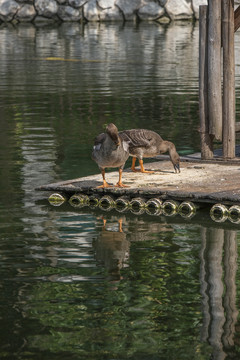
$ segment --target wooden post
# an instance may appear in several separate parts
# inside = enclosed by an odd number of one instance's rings
[[[209,124],[209,134],[214,135],[217,140],[222,140],[222,103],[221,80],[221,0],[211,0],[208,5],[209,9],[208,24],[208,91],[208,102]]]
[[[208,24],[207,17],[208,9],[208,5],[203,5],[199,7],[199,104],[200,124],[201,146],[201,159],[209,159],[213,158],[213,139],[211,135],[209,135],[209,130],[208,107],[208,49],[207,38],[208,30],[207,32]]]
[[[235,69],[234,46],[234,0],[222,0],[222,34],[223,56],[223,158],[235,158]]]

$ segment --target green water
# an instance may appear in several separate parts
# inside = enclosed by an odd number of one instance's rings
[[[130,360],[238,359],[240,355],[239,297],[240,293],[238,245],[240,241],[239,225],[230,222],[218,223],[212,221],[208,210],[200,211],[189,221],[178,215],[174,217],[139,215],[88,208],[74,208],[67,204],[54,208],[47,202],[47,194],[33,190],[39,185],[96,173],[99,169],[90,157],[94,138],[108,122],[113,122],[121,129],[140,127],[155,130],[165,139],[174,142],[180,155],[199,151],[198,116],[198,24],[182,23],[166,25],[126,23],[128,24],[88,24],[83,27],[78,24],[64,24],[60,26],[0,25],[0,325],[0,359],[103,359]],[[237,118],[240,112],[240,60],[239,34],[236,32],[236,88]],[[119,221],[124,231],[119,231]]]

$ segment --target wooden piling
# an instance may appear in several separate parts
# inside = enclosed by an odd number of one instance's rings
[[[211,0],[208,6],[209,10],[208,15],[208,102],[209,124],[209,133],[215,136],[216,140],[222,140],[222,102],[221,79],[221,1],[217,0]]]
[[[201,158],[206,160],[213,158],[213,137],[209,133],[208,103],[208,45],[207,41],[208,35],[208,23],[207,18],[208,6],[204,5],[199,7],[199,107],[200,123],[201,145]]]
[[[222,0],[222,35],[223,57],[223,107],[222,111],[223,115],[223,158],[235,158],[235,68],[234,45],[234,0]]]

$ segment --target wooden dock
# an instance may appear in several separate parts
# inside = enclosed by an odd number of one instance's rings
[[[96,187],[102,184],[102,178],[100,173],[94,175],[40,186],[36,190],[40,191],[57,192],[63,193],[69,197],[76,193],[80,193],[90,195],[97,194],[102,196],[106,194],[110,195],[115,198],[125,195],[130,198],[134,198],[140,196],[146,199],[157,197],[163,200],[167,200],[171,199],[181,201],[190,201],[199,204],[212,205],[218,203],[229,205],[240,204],[240,160],[224,161],[220,159],[208,161],[209,160],[202,161],[195,155],[181,158],[181,173],[174,173],[172,165],[168,158],[163,156],[157,158],[161,161],[157,161],[150,163],[145,163],[145,169],[154,170],[154,174],[139,173],[139,172],[134,173],[129,169],[125,169],[123,173],[123,184],[130,186],[126,188],[118,188],[114,187],[118,179],[118,171],[106,172],[106,181],[113,186],[104,189]]]

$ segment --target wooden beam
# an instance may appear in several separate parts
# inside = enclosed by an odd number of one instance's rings
[[[222,34],[223,56],[223,158],[235,158],[235,68],[234,45],[234,0],[222,0]]]
[[[199,7],[199,103],[200,125],[201,147],[201,158],[206,160],[207,159],[213,159],[213,139],[211,135],[209,135],[209,130],[208,107],[208,47],[207,38],[208,30],[207,32],[208,24],[207,18],[208,14],[208,5],[203,5]]]
[[[209,134],[213,135],[218,140],[222,140],[222,100],[221,77],[221,1],[217,0],[210,0],[208,6],[209,10],[208,14],[208,103],[209,125]]]
[[[234,12],[234,31],[236,32],[240,26],[240,5]]]

